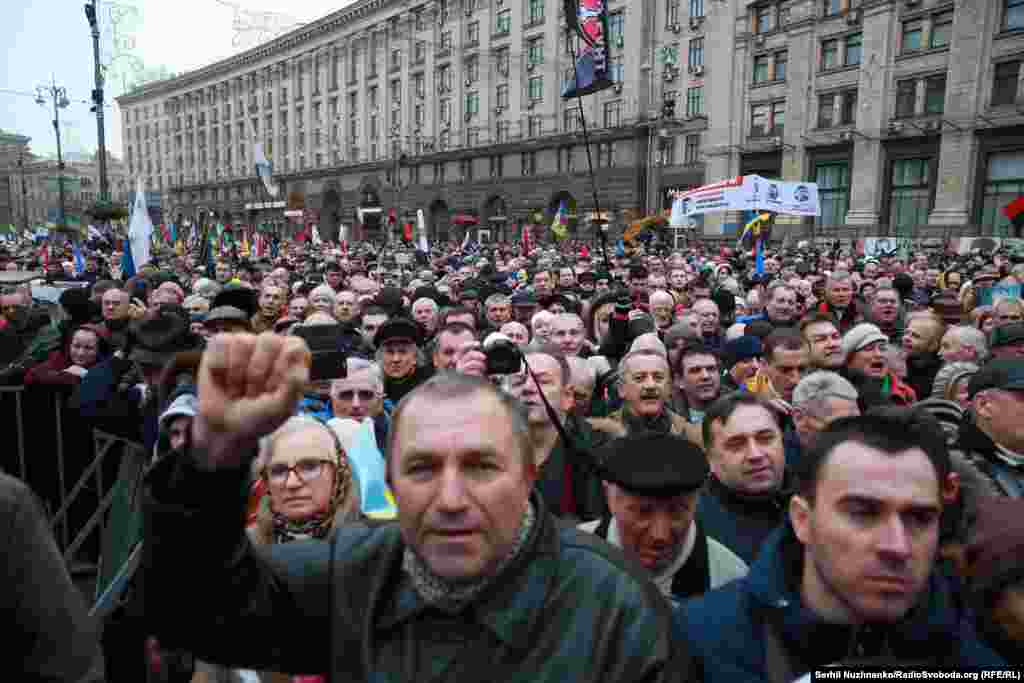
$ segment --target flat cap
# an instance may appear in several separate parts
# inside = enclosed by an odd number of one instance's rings
[[[415,322],[407,318],[399,317],[394,317],[388,319],[378,330],[374,337],[374,345],[378,348],[382,347],[386,342],[398,340],[407,341],[411,342],[418,346],[421,342],[422,336],[420,326]]]
[[[997,359],[989,362],[971,377],[968,384],[968,393],[970,398],[974,398],[978,393],[990,389],[997,389],[1017,391],[1024,391],[1024,362],[1018,359]]]
[[[632,494],[655,497],[671,497],[694,491],[703,486],[709,472],[706,456],[701,449],[686,439],[677,435],[652,432],[641,432],[613,440],[602,448],[599,472],[602,479],[617,484]]]

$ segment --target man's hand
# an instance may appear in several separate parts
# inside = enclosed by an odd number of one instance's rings
[[[203,355],[198,376],[199,411],[193,423],[193,445],[207,450],[207,461],[199,464],[209,469],[238,467],[246,452],[257,445],[259,438],[272,432],[292,416],[308,382],[311,354],[302,338],[266,332],[257,336],[249,334],[225,334],[214,336]]]
[[[138,320],[144,317],[147,311],[147,308],[144,302],[137,298],[134,298],[129,305],[128,316],[133,320]]]
[[[74,375],[80,378],[84,377],[88,371],[84,368],[78,365],[72,365],[62,371],[63,372]]]

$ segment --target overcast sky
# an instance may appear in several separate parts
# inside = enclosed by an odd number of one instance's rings
[[[91,153],[96,150],[96,119],[89,110],[94,71],[90,29],[83,10],[84,0],[2,0],[4,21],[0,22],[0,43],[6,50],[6,62],[0,70],[0,129],[31,136],[31,148],[36,154],[56,155],[56,141],[51,123],[52,107],[45,109],[36,104],[32,96],[14,94],[9,91],[31,93],[55,76],[57,84],[66,87],[72,105],[61,111],[62,144],[66,152]],[[164,67],[179,74],[234,54],[244,48],[233,46],[236,10],[216,0],[117,0],[122,14],[126,6],[138,7],[137,21],[121,20],[119,30],[121,39],[134,39],[134,45],[118,49],[118,53],[136,58],[150,68]],[[251,13],[273,12],[288,21],[309,22],[348,4],[351,0],[230,0]],[[111,98],[121,93],[120,83],[107,83],[106,132],[108,150],[121,157],[120,113]],[[103,26],[105,55],[114,54],[110,25]],[[260,34],[250,30],[238,37],[250,42]],[[101,8],[100,21],[105,22],[110,13]],[[124,56],[118,63],[131,63]]]

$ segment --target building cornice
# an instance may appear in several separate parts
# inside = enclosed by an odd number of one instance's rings
[[[132,92],[114,99],[122,106],[131,105],[159,95],[173,93],[185,88],[239,75],[238,71],[249,68],[275,56],[305,45],[318,38],[336,33],[353,24],[391,7],[400,8],[408,5],[409,0],[360,0],[354,4],[241,53],[176,77],[147,84]]]

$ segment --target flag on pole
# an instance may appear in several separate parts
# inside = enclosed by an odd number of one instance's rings
[[[551,227],[552,232],[557,240],[564,240],[568,235],[568,206],[566,200],[562,199],[560,203]]]
[[[463,252],[466,250],[469,243],[470,237],[470,233],[468,227],[465,234],[464,239],[460,248]]]
[[[273,198],[277,198],[279,191],[279,187],[273,180],[273,165],[271,161],[267,159],[264,153],[263,145],[260,141],[256,129],[250,121],[253,138],[253,159],[257,176],[262,180],[264,187],[269,195]]]
[[[128,237],[132,254],[133,266],[137,269],[142,267],[151,260],[151,243],[154,227],[147,208],[141,179],[138,179],[135,200],[128,232]]]
[[[132,247],[130,238],[125,237],[123,244],[123,252],[121,260],[121,266],[122,276],[124,280],[128,280],[136,274],[136,268],[132,253]]]
[[[319,246],[323,243],[318,229],[318,225],[312,225],[312,230],[311,241],[314,246]]]
[[[85,260],[78,244],[73,242],[72,245],[74,261],[74,265],[75,275],[78,276],[85,272]]]
[[[429,246],[427,238],[427,232],[425,216],[422,209],[417,209],[417,226],[418,240],[417,249],[425,254],[429,252]]]
[[[522,225],[522,235],[521,237],[522,241],[523,255],[528,256],[533,249],[532,238],[530,231],[530,227],[528,222],[524,222]]]

